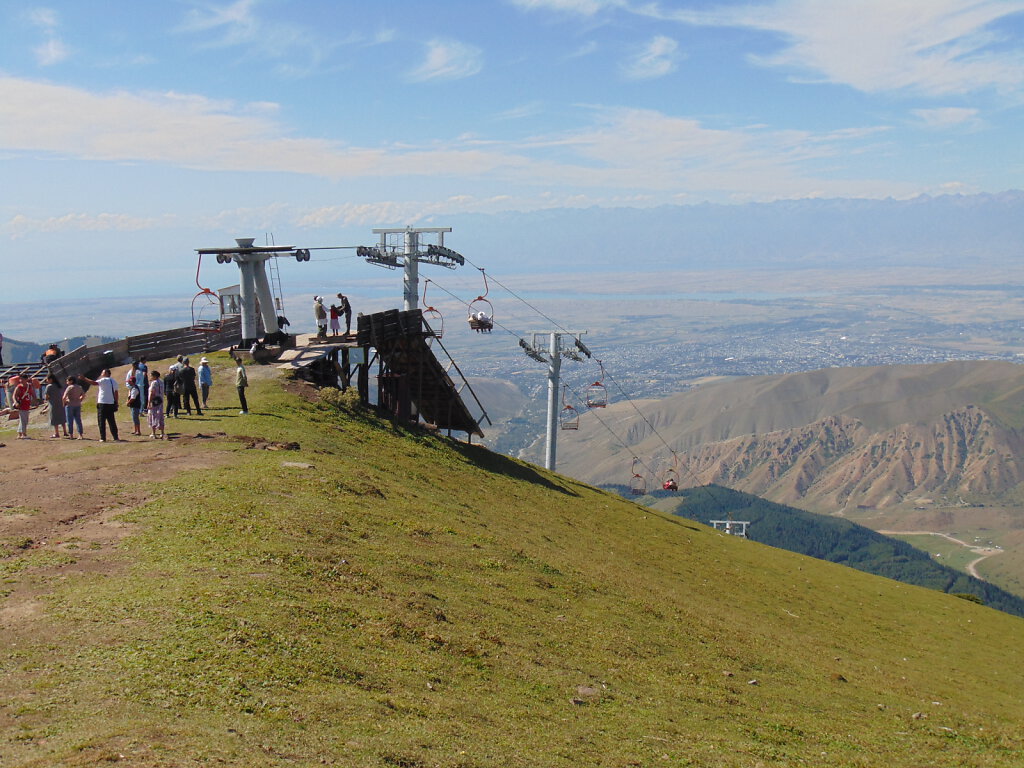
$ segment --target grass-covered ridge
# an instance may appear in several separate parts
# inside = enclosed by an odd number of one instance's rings
[[[4,707],[0,764],[24,766],[140,765],[593,766],[659,765],[1016,766],[1024,761],[1019,725],[1024,717],[1024,621],[967,602],[723,535],[495,454],[296,397],[267,381],[250,396],[256,416],[219,425],[272,441],[300,443],[299,451],[246,450],[239,441],[195,449],[234,451],[227,463],[161,484],[150,502],[130,516],[139,531],[122,545],[123,568],[113,575],[76,578],[48,598],[54,636],[6,655],[3,671],[24,681],[25,695]]]
[[[845,519],[815,514],[719,486],[707,486],[676,493],[657,490],[648,496],[659,509],[706,524],[732,515],[732,519],[751,522],[747,536],[757,542],[841,564],[863,571],[953,594],[972,595],[986,605],[1019,616],[1024,616],[1024,599],[952,567],[932,560],[928,553],[905,541],[879,533]]]

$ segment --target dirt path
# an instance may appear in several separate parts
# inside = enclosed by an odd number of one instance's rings
[[[943,532],[931,531],[904,531],[880,530],[876,532],[885,535],[931,535],[941,537],[966,548],[980,556],[965,565],[965,571],[971,576],[982,581],[988,581],[977,570],[977,564],[990,557],[1002,553],[1003,549],[988,547],[976,547]]]
[[[167,440],[151,440],[143,417],[142,437],[131,436],[130,415],[123,407],[117,414],[121,442],[99,442],[95,413],[83,414],[86,440],[51,439],[47,416],[34,410],[27,440],[16,440],[15,422],[0,422],[0,576],[0,633],[27,631],[31,618],[40,612],[39,596],[48,590],[50,581],[86,572],[109,572],[119,567],[112,553],[132,529],[116,517],[144,503],[154,485],[184,472],[230,462],[231,452],[208,449],[238,445],[221,431],[228,421],[240,418],[233,384],[234,364],[215,361],[211,405],[201,416],[166,419]],[[281,376],[273,365],[248,365],[249,382]],[[304,381],[285,385],[300,395],[311,396]],[[119,367],[111,375],[122,382],[127,368]],[[152,363],[164,371],[166,361]]]
[[[41,610],[38,598],[53,578],[67,578],[77,573],[110,571],[118,567],[111,554],[132,528],[116,519],[119,514],[145,503],[151,485],[192,469],[205,468],[228,459],[230,454],[197,449],[197,443],[229,445],[223,433],[217,433],[218,412],[215,408],[208,416],[168,421],[169,441],[130,436],[130,426],[119,424],[123,442],[98,443],[95,423],[86,425],[86,440],[50,439],[47,425],[30,426],[30,440],[15,440],[13,430],[0,430],[0,569],[5,577],[0,587],[0,632],[20,629]]]

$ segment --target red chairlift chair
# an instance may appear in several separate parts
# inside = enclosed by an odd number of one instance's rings
[[[662,489],[666,491],[674,492],[678,491],[678,458],[673,451],[673,457],[672,464],[665,473],[662,485]]]

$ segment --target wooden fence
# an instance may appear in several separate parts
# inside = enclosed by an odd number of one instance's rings
[[[110,343],[89,347],[84,345],[64,355],[49,365],[49,370],[63,382],[70,376],[84,375],[94,379],[101,370],[127,364],[142,357],[154,360],[182,355],[189,356],[237,345],[241,342],[241,326],[239,318],[233,317],[225,320],[219,332],[196,330],[191,326],[129,337]]]

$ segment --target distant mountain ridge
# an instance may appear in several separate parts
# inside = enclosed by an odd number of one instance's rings
[[[680,479],[686,485],[717,484],[814,511],[835,512],[858,507],[882,508],[904,503],[928,503],[936,496],[990,501],[1002,497],[1024,481],[1024,367],[1005,362],[977,361],[923,365],[836,369],[717,382],[662,400],[641,405],[648,422],[628,414],[623,404],[608,410],[622,421],[629,449],[596,435],[582,441],[584,450],[574,450],[565,470],[590,482],[604,482],[628,463],[627,452],[644,458],[649,465],[668,466],[670,454],[646,422],[654,426],[678,454]]]

